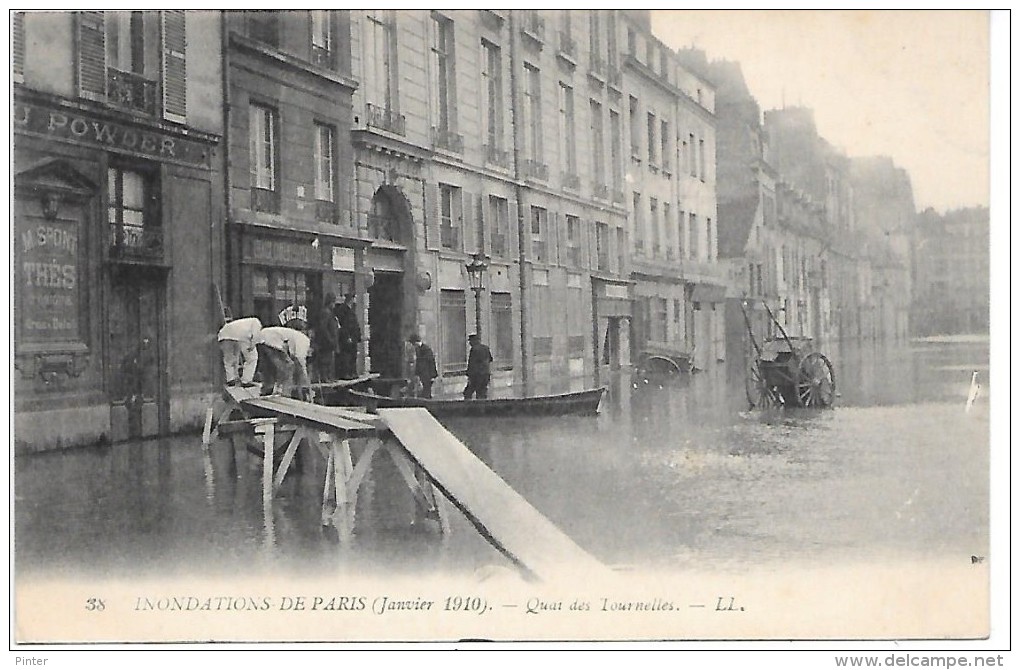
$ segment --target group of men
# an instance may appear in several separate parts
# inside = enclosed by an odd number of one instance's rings
[[[483,399],[488,397],[488,387],[491,375],[492,356],[488,347],[482,343],[479,334],[470,334],[469,339],[470,350],[468,358],[467,377],[467,384],[463,392],[464,399]],[[434,353],[430,347],[422,341],[418,333],[413,333],[408,340],[414,349],[413,376],[409,389],[412,396],[424,398],[432,398],[432,387],[438,372]]]
[[[261,373],[263,393],[300,392],[310,386],[309,357],[313,358],[316,375],[321,382],[334,378],[352,378],[356,376],[357,343],[362,339],[356,316],[354,297],[349,295],[340,304],[330,292],[312,330],[315,342],[307,334],[307,311],[289,306],[280,313],[279,320],[284,325],[264,327],[257,317],[249,317],[229,321],[220,330],[217,336],[223,359],[225,382],[228,386],[238,385],[253,386],[256,370]]]

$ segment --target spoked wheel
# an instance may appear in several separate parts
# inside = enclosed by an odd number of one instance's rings
[[[797,390],[797,398],[800,406],[807,408],[827,408],[832,406],[835,395],[835,379],[832,366],[828,359],[822,354],[816,352],[808,355],[801,360],[798,371]]]
[[[763,375],[760,361],[755,359],[749,359],[745,390],[749,404],[752,409],[765,409],[779,406],[781,402],[775,390],[770,388]]]

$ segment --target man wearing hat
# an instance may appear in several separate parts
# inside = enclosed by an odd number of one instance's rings
[[[468,358],[467,375],[468,382],[463,392],[464,399],[470,399],[474,397],[481,399],[486,399],[490,377],[491,363],[493,359],[489,348],[481,342],[479,334],[475,333],[469,336],[470,349]]]
[[[427,398],[432,398],[432,390],[433,380],[438,376],[438,372],[434,353],[432,349],[422,341],[418,333],[414,333],[407,339],[414,347],[415,352],[414,365],[414,373],[420,384],[421,389],[418,397]]]

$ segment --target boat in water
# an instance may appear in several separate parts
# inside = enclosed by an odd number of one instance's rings
[[[606,386],[577,392],[521,397],[507,397],[480,399],[434,398],[390,397],[355,389],[346,389],[347,400],[372,411],[379,408],[419,407],[428,409],[435,417],[466,416],[552,416],[575,415],[598,415],[607,390]]]

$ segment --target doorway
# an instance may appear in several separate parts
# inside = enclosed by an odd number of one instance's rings
[[[396,378],[402,376],[402,358],[403,354],[402,339],[404,328],[402,290],[403,274],[396,272],[383,272],[376,270],[373,285],[368,289],[369,299],[368,319],[369,323],[369,354],[371,361],[370,372],[377,373],[384,378]]]
[[[159,435],[165,417],[162,375],[164,358],[162,337],[165,277],[161,272],[155,270],[126,268],[114,272],[109,309],[109,354],[108,361],[111,410],[111,438],[115,441]]]

